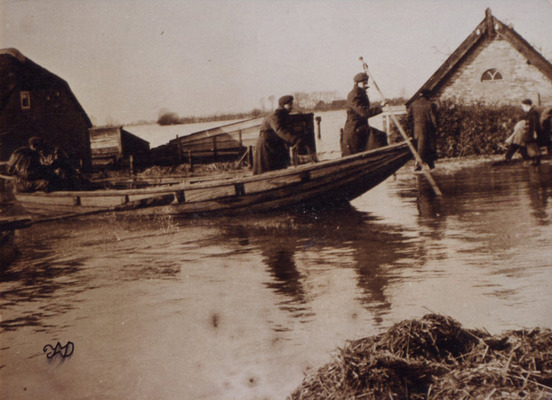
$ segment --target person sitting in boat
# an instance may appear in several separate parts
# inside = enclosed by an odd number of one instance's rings
[[[42,164],[40,158],[40,154],[29,145],[21,147],[15,150],[9,158],[7,172],[14,177],[14,187],[16,191],[21,192],[47,191],[55,190],[55,175],[49,167]]]
[[[289,94],[280,98],[278,102],[279,106],[274,112],[267,116],[261,125],[260,132],[255,148],[253,167],[253,171],[255,175],[268,171],[287,168],[290,164],[290,160],[289,147],[299,145],[301,141],[300,137],[292,131],[288,120],[289,115],[293,108],[294,97]]]
[[[28,140],[30,148],[36,151],[40,154],[40,158],[41,164],[49,168],[55,174],[55,185],[58,190],[76,190],[81,187],[82,181],[79,171],[72,166],[70,156],[59,146],[51,146],[43,139],[39,137],[34,137]]]
[[[384,138],[385,142],[381,144],[381,137],[372,132],[367,119],[382,113],[384,105],[376,107],[370,107],[370,102],[367,93],[369,76],[363,72],[354,76],[354,87],[348,95],[346,105],[347,113],[347,117],[341,140],[341,144],[342,156],[345,156],[380,147],[387,144],[387,137]]]

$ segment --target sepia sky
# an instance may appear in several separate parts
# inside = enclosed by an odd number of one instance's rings
[[[362,69],[358,57],[363,56],[385,97],[409,97],[423,84],[484,18],[485,8],[490,7],[495,17],[510,25],[550,61],[552,54],[552,0],[240,0],[0,0],[0,48],[15,47],[30,59],[66,80],[95,125],[156,120],[163,109],[185,116],[247,111],[264,106],[272,108],[267,98],[297,92],[334,91],[344,98],[352,86],[352,77]],[[377,93],[370,92],[371,99],[379,100]]]

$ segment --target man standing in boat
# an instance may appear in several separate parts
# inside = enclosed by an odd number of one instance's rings
[[[368,76],[365,72],[356,74],[354,80],[354,86],[351,92],[348,94],[346,106],[347,110],[347,118],[341,140],[341,145],[342,155],[346,156],[380,146],[374,145],[369,144],[370,130],[368,119],[381,113],[383,106],[370,108],[370,102],[366,92],[368,88]]]
[[[430,169],[434,168],[437,157],[436,144],[436,138],[438,123],[437,111],[435,103],[431,102],[430,97],[430,92],[425,89],[420,92],[419,97],[410,104],[407,113],[407,120],[412,130],[412,135],[419,155],[423,162],[427,164]],[[415,170],[421,170],[422,166],[416,163]]]
[[[300,137],[293,132],[289,123],[289,115],[293,108],[293,96],[287,95],[280,98],[278,103],[279,107],[264,120],[260,129],[260,134],[255,147],[253,169],[255,175],[268,171],[287,168],[290,163],[289,147],[298,145],[300,141]]]

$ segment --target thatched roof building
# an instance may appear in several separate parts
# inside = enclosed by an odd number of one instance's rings
[[[0,49],[0,161],[6,161],[15,149],[26,144],[28,139],[33,136],[40,136],[52,144],[61,145],[70,155],[76,165],[82,164],[85,169],[91,166],[90,145],[88,130],[92,125],[88,116],[72,92],[67,82],[27,58],[16,49]]]

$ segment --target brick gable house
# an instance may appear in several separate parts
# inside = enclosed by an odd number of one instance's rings
[[[530,98],[536,104],[552,104],[552,64],[510,27],[504,24],[492,15],[491,10],[487,8],[485,18],[468,37],[448,58],[444,63],[406,104],[410,104],[422,90],[426,89],[430,91],[434,100],[454,99],[466,103],[481,103],[503,105],[518,105],[523,98]]]

